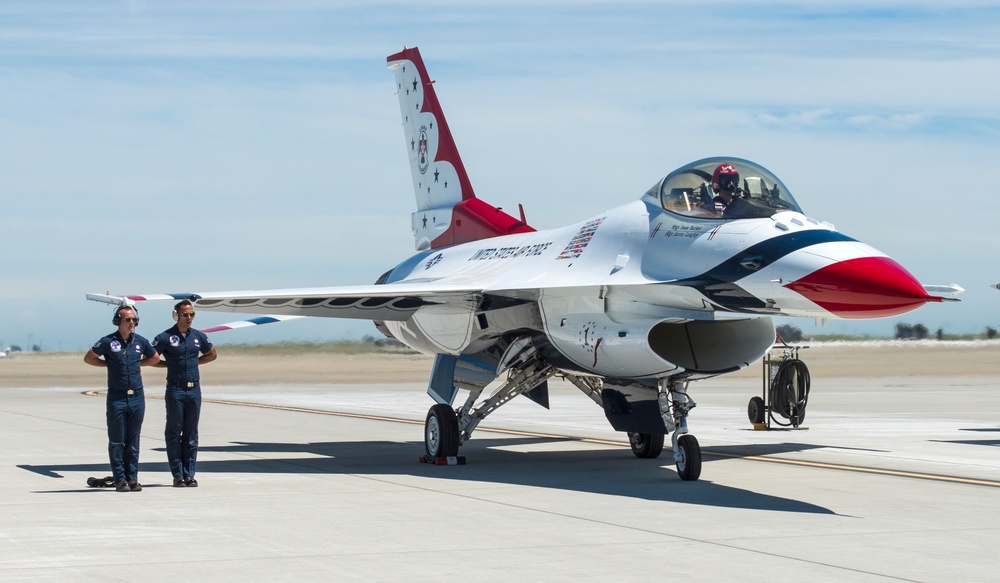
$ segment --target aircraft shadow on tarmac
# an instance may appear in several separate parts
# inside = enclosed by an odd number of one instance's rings
[[[199,477],[217,473],[406,475],[434,479],[486,482],[557,489],[658,501],[729,508],[820,514],[836,514],[829,509],[805,502],[717,484],[706,479],[690,482],[680,480],[673,468],[672,454],[668,449],[657,459],[637,459],[628,449],[596,446],[573,450],[559,449],[563,444],[580,442],[545,438],[478,439],[467,442],[461,450],[470,463],[460,466],[437,466],[417,462],[424,445],[420,442],[388,442],[384,441],[293,443],[233,443],[229,445],[199,447],[203,459],[198,462]],[[21,469],[56,478],[73,473],[105,476],[110,468],[105,464],[19,465]],[[723,453],[727,448],[708,448],[704,450],[706,464],[724,458],[794,451],[818,447],[802,444],[777,444],[764,448],[754,448],[753,452]],[[169,469],[165,462],[140,462],[140,475],[145,487],[157,487],[153,473],[167,485]],[[75,488],[69,490],[52,490],[48,493],[99,489]],[[216,459],[231,453],[234,459]],[[149,460],[152,452],[147,450],[143,456]],[[711,455],[718,449],[721,456]]]
[[[980,439],[976,440],[971,439],[967,440],[932,440],[941,443],[949,443],[969,445],[992,446],[1000,446],[1000,439]],[[1000,427],[996,428],[966,428],[960,429],[964,431],[982,433],[989,433],[1000,432]]]

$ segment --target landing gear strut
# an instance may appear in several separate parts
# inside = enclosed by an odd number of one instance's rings
[[[695,481],[700,477],[702,460],[700,446],[696,438],[688,433],[687,422],[687,415],[697,404],[687,393],[687,379],[666,378],[660,380],[658,401],[662,418],[668,430],[673,432],[672,443],[674,458],[678,473],[681,479],[687,481]]]
[[[490,397],[480,404],[476,404],[482,392],[482,388],[472,389],[464,405],[457,412],[447,403],[438,403],[430,408],[425,423],[425,447],[427,454],[423,461],[444,465],[441,460],[456,456],[460,445],[470,438],[477,425],[490,414],[515,397],[530,391],[545,382],[556,373],[556,369],[540,358],[534,350],[530,349],[524,352],[516,364],[512,365],[507,379]]]

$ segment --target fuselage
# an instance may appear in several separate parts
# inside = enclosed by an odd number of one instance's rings
[[[768,217],[731,220],[699,219],[676,215],[641,200],[611,210],[571,226],[492,238],[416,254],[393,270],[385,283],[473,282],[487,292],[514,297],[535,294],[532,290],[603,286],[659,307],[711,313],[715,311],[824,318],[870,318],[900,315],[933,300],[912,275],[879,250],[837,232],[832,226],[791,210]]]
[[[739,160],[741,169],[759,173],[766,193],[757,204],[770,204],[765,217],[727,218],[684,182],[700,168],[717,162],[708,158],[671,173],[638,200],[566,227],[493,237],[418,253],[388,273],[383,284],[434,284],[480,290],[475,299],[421,307],[410,319],[383,323],[395,338],[427,354],[497,356],[515,339],[533,337],[561,367],[616,378],[653,378],[693,372],[713,374],[745,367],[763,355],[775,340],[770,315],[822,318],[876,318],[901,314],[933,300],[911,274],[882,252],[837,231],[832,225],[805,216],[780,182],[754,164]],[[688,198],[682,207],[662,193],[680,191]]]

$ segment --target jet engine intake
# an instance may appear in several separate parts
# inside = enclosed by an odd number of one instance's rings
[[[561,316],[556,322],[547,321],[546,332],[550,342],[561,353],[562,359],[552,359],[557,365],[567,367],[567,363],[558,361],[569,360],[568,368],[590,374],[623,379],[659,378],[684,374],[717,374],[745,368],[765,355],[775,340],[774,324],[769,317],[710,320],[659,319],[621,320],[602,313],[585,313]]]
[[[773,321],[768,317],[741,319],[693,320],[682,323],[661,322],[652,327],[648,335],[649,342],[653,351],[662,358],[695,373],[724,373],[744,368],[763,357],[774,343],[776,337]]]

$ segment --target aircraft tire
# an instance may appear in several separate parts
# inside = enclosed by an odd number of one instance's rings
[[[428,457],[433,460],[445,457],[456,456],[459,448],[459,436],[456,412],[448,404],[436,404],[429,409],[425,424],[425,449]]]
[[[678,446],[680,457],[676,464],[677,470],[681,479],[685,481],[695,481],[700,477],[701,469],[701,453],[700,446],[696,438],[692,435],[688,434],[683,434],[678,440]]]
[[[748,406],[748,417],[751,423],[755,424],[764,422],[766,413],[764,400],[760,396],[755,396],[750,399]]]
[[[638,433],[628,432],[629,441],[633,453],[637,458],[646,459],[650,459],[659,457],[663,449],[665,436],[661,434]]]

